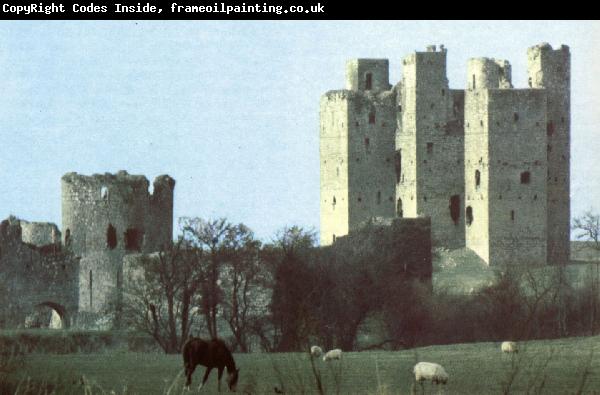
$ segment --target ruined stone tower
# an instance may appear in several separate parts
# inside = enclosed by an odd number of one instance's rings
[[[122,282],[122,263],[124,254],[142,252],[147,253],[159,250],[172,242],[173,198],[174,180],[167,175],[157,177],[153,184],[153,193],[149,192],[149,181],[143,176],[130,175],[124,171],[114,174],[86,176],[71,172],[62,177],[62,209],[63,239],[65,247],[80,257],[79,312],[81,317],[103,315],[111,309],[119,296]]]
[[[463,162],[463,111],[464,91],[449,90],[446,74],[446,50],[442,47],[438,52],[435,46],[430,46],[426,52],[415,52],[403,60],[401,97],[398,108],[400,122],[396,134],[396,214],[401,217],[431,217],[433,242],[438,245],[454,248],[464,247],[465,242],[463,208],[464,181]]]
[[[563,263],[568,261],[570,208],[569,201],[570,124],[569,51],[566,45],[554,51],[547,43],[529,49],[529,88],[513,90],[510,65],[507,61],[484,58],[471,59],[468,64],[467,90],[449,90],[446,74],[446,49],[429,46],[426,52],[415,52],[403,60],[402,81],[391,90],[388,84],[388,60],[357,60],[347,63],[347,90],[329,92],[321,98],[321,245],[330,244],[372,217],[430,217],[434,245],[452,248],[469,247],[490,265]]]
[[[468,86],[465,96],[465,170],[466,192],[466,246],[473,250],[488,264],[546,264],[546,174],[547,170],[546,149],[546,95],[543,90],[525,89],[512,89],[509,62],[483,58],[470,60],[468,66]]]
[[[387,60],[375,59],[358,59],[347,62],[346,71],[346,89],[327,92],[321,99],[320,111],[321,115],[320,140],[321,166],[321,245],[331,244],[337,236],[342,236],[372,217],[394,217],[394,140],[396,125],[396,93],[389,84],[389,65]]]
[[[568,262],[570,251],[570,116],[570,54],[568,46],[562,45],[559,49],[553,50],[551,46],[547,43],[528,48],[528,70],[530,87],[546,90],[547,99],[547,122],[546,126],[548,170],[547,175],[547,219],[548,231],[547,254],[549,262],[557,264]]]

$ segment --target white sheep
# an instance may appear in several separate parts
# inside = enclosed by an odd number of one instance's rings
[[[415,380],[421,383],[426,380],[430,380],[434,384],[446,384],[448,380],[449,376],[445,370],[442,366],[436,363],[426,362],[418,362],[414,367],[413,371],[415,376]]]
[[[504,353],[518,353],[518,346],[516,342],[512,341],[503,341],[501,345],[501,351]]]
[[[340,360],[342,355],[342,350],[340,349],[335,349],[328,351],[323,357],[323,361],[338,360]]]
[[[322,349],[318,346],[312,346],[310,349],[310,353],[312,357],[316,357],[317,358],[321,356],[323,352],[322,353]]]

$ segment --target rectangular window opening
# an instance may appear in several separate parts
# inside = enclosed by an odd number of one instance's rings
[[[429,154],[433,154],[433,148],[434,144],[432,142],[428,142],[427,145],[427,153]]]
[[[365,83],[365,90],[371,90],[372,88],[372,73],[368,73],[366,74]]]

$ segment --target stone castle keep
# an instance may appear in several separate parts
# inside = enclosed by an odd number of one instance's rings
[[[469,60],[467,67],[467,85],[465,90],[450,89],[446,75],[446,48],[431,46],[424,52],[416,52],[403,59],[402,80],[393,87],[389,82],[389,62],[385,59],[360,59],[349,61],[346,67],[346,89],[330,91],[322,96],[320,107],[320,139],[321,245],[332,244],[337,237],[348,234],[373,217],[430,217],[434,245],[450,248],[467,247],[475,252],[489,265],[508,264],[556,264],[568,262],[570,222],[570,52],[566,45],[554,50],[548,43],[528,48],[528,87],[516,89],[512,86],[510,64],[504,60],[478,58]]]
[[[40,306],[50,307],[60,315],[64,326],[75,325],[80,327],[97,326],[102,319],[107,320],[123,290],[123,259],[127,254],[152,252],[160,250],[171,243],[173,228],[173,196],[175,181],[167,175],[157,177],[153,183],[153,192],[149,192],[149,181],[143,176],[131,175],[122,170],[116,174],[86,176],[75,173],[68,173],[62,177],[62,235],[55,224],[41,223],[31,223],[13,218],[3,221],[0,227],[0,275],[1,285],[8,288],[2,296],[5,302],[4,311],[12,314],[10,325],[22,325],[27,315]]]

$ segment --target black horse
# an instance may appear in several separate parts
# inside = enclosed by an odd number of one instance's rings
[[[227,382],[230,390],[234,392],[236,391],[239,369],[236,369],[236,365],[231,353],[223,341],[219,339],[214,339],[207,341],[197,338],[192,337],[184,344],[182,352],[183,356],[185,372],[187,378],[185,386],[188,390],[191,383],[192,375],[197,365],[204,365],[206,368],[202,383],[200,384],[199,389],[204,385],[212,369],[217,367],[218,371],[218,389],[220,393],[221,379],[224,368],[227,368]]]

